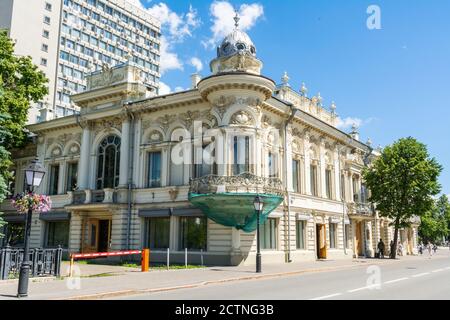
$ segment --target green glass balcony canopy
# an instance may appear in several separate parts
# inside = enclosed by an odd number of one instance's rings
[[[250,233],[256,230],[257,226],[257,214],[253,204],[255,197],[259,195],[263,200],[264,204],[263,211],[260,218],[263,225],[268,217],[282,202],[284,198],[281,181],[278,179],[258,177],[248,173],[237,176],[215,176],[211,175],[197,179],[191,180],[191,186],[189,194],[189,200],[194,206],[198,208],[211,220],[223,226],[234,227],[245,232]]]

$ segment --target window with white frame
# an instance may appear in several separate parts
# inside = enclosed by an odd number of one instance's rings
[[[55,164],[50,166],[50,170],[49,191],[49,195],[56,195],[58,194],[59,174],[60,165],[59,164]]]
[[[315,164],[311,164],[310,167],[310,181],[311,195],[317,197],[318,195],[318,166]]]
[[[150,188],[157,188],[161,187],[161,170],[162,160],[161,162],[162,156],[161,151],[156,151],[158,152],[149,152],[147,158],[147,166],[148,164],[147,171],[148,175],[147,182],[147,187]]]
[[[277,228],[278,226],[277,219],[271,218],[269,218],[265,223],[260,226],[260,244],[262,249],[267,250],[276,250],[277,248]]]
[[[238,175],[250,171],[250,136],[235,136],[233,146],[233,174]]]
[[[336,249],[337,247],[337,224],[335,223],[330,223],[329,225],[329,229],[330,247],[332,249]]]
[[[299,220],[297,220],[296,225],[296,239],[297,249],[301,250],[305,250],[306,248],[306,231],[307,221]]]
[[[67,191],[73,191],[77,189],[78,177],[78,162],[71,162],[67,164]]]
[[[97,176],[96,188],[99,190],[107,188],[114,188],[118,187],[119,182],[120,166],[120,152],[121,140],[118,136],[112,135],[104,139],[100,144],[98,151]]]
[[[327,168],[325,172],[325,177],[326,191],[326,195],[328,199],[332,199],[332,170],[329,168]]]
[[[294,192],[299,193],[301,192],[301,165],[301,161],[297,159],[293,159],[292,164],[292,174],[293,188]]]

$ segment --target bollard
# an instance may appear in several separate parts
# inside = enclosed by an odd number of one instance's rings
[[[142,249],[141,267],[141,271],[143,272],[147,272],[149,271],[150,257],[150,249],[144,249],[143,251]]]
[[[71,254],[70,258],[69,273],[69,277],[71,278],[73,277],[73,273],[74,259],[73,254]]]
[[[185,267],[187,270],[187,248],[185,248]]]
[[[171,269],[170,268],[170,250],[171,249],[167,248],[167,270]]]
[[[204,266],[203,253],[203,249],[201,249],[201,266],[203,267]]]

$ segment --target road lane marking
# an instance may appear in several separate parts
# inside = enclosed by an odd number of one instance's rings
[[[404,278],[402,278],[398,279],[385,282],[385,284],[390,284],[399,282],[404,281],[409,279],[406,277]]]
[[[338,293],[330,295],[314,298],[309,300],[323,300],[335,297],[340,296],[343,294],[341,293]]]
[[[437,270],[432,271],[432,273],[436,273],[441,272],[446,270],[442,269],[435,269]]]
[[[372,286],[368,286],[346,291],[349,293],[354,293],[360,291],[374,289],[378,289],[382,287],[379,285],[370,285]]]
[[[427,273],[423,273],[412,276],[414,278],[422,277],[430,274],[428,271]]]

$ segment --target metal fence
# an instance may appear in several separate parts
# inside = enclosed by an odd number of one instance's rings
[[[61,263],[63,250],[59,247],[58,249],[42,249],[38,248],[30,250],[29,254],[30,268],[30,274],[32,277],[47,276],[60,276]],[[8,246],[8,247],[0,249],[0,280],[5,280],[18,277],[24,254],[23,249],[15,249]]]

